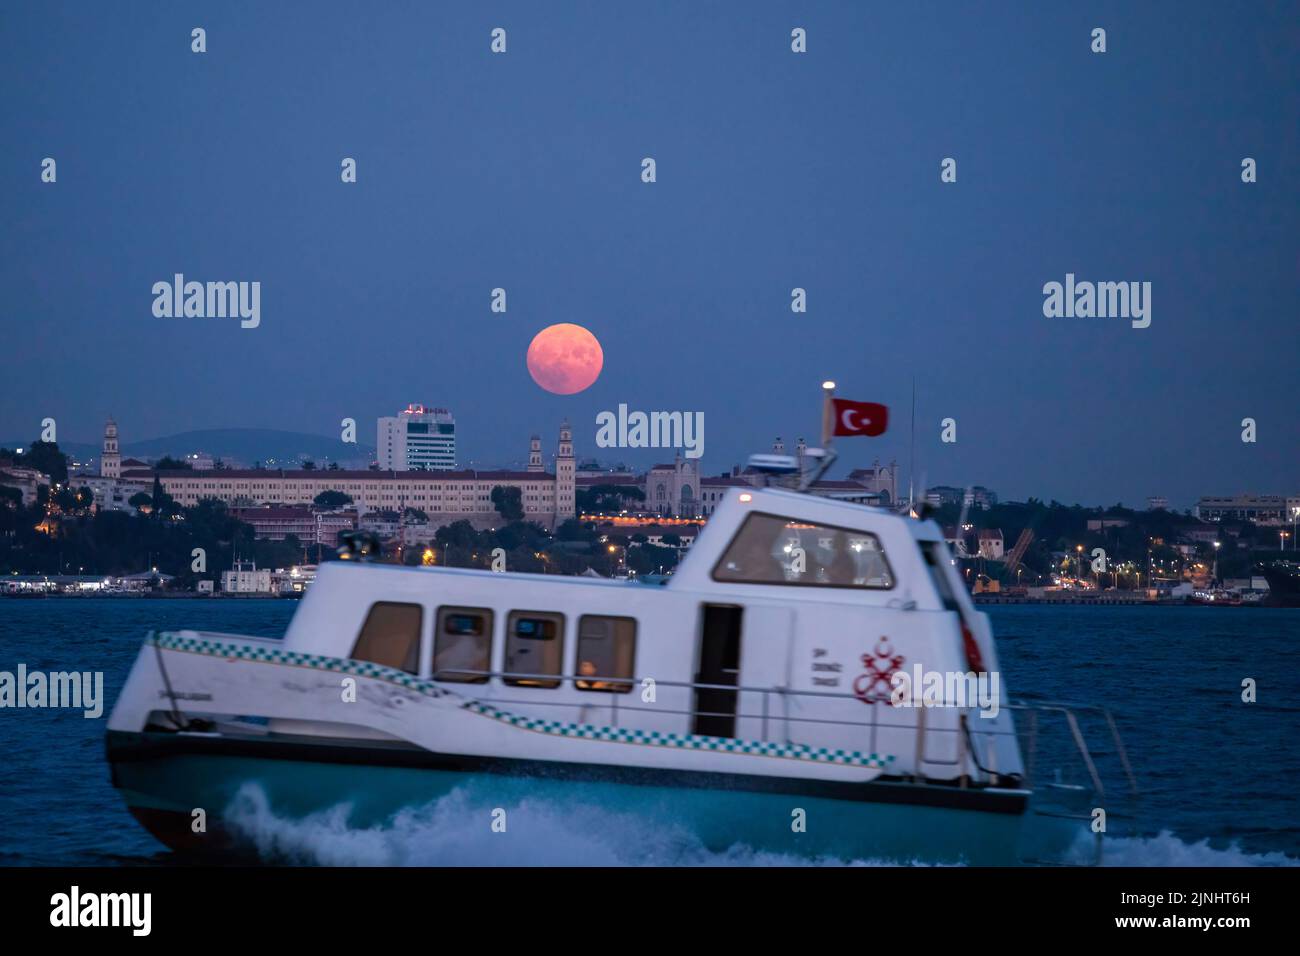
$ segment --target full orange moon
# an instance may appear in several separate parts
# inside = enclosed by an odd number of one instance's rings
[[[527,351],[526,364],[532,378],[540,387],[555,394],[568,395],[583,391],[595,382],[603,367],[603,351],[597,338],[584,327],[569,323],[559,323],[545,328],[534,337]]]

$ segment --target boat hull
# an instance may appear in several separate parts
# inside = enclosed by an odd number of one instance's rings
[[[1300,563],[1281,561],[1261,565],[1260,570],[1269,585],[1269,592],[1265,600],[1266,605],[1281,607],[1300,607]]]
[[[640,824],[664,832],[683,832],[707,851],[722,852],[736,847],[803,858],[1006,865],[1064,854],[1078,826],[1028,827],[1028,793],[1020,790],[968,789],[885,780],[854,784],[811,780],[439,755],[409,748],[303,739],[241,739],[228,736],[113,732],[107,744],[115,782],[133,815],[158,839],[173,850],[297,863],[294,848],[279,844],[266,824],[342,812],[350,829],[385,827],[399,811],[425,808],[456,791],[467,797],[461,824],[467,833],[491,831],[494,808],[507,809],[509,834],[528,836],[528,806],[548,802],[580,816],[584,808],[635,816]],[[196,808],[205,811],[205,832],[195,833]],[[627,862],[637,862],[636,846],[628,846]]]

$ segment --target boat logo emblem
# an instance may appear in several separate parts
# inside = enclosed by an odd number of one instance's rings
[[[861,659],[866,671],[854,680],[853,691],[856,697],[864,703],[871,703],[875,700],[882,699],[891,703],[890,696],[892,689],[892,676],[901,669],[905,659],[903,655],[897,653],[887,637],[881,636],[872,652],[862,655]]]

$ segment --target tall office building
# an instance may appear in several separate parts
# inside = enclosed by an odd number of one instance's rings
[[[402,471],[447,471],[456,469],[455,424],[452,414],[446,408],[429,408],[413,403],[397,415],[378,419],[377,460],[381,470]]]

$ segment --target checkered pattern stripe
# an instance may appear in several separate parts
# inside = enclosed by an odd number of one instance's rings
[[[523,729],[564,737],[704,751],[774,757],[840,765],[883,769],[894,760],[894,756],[883,756],[839,749],[817,748],[800,744],[755,741],[688,734],[677,734],[555,721],[523,716],[503,711],[479,701],[468,701],[462,706],[467,710]]]
[[[466,700],[461,706],[468,711],[526,730],[562,737],[691,750],[764,756],[838,765],[883,769],[896,758],[891,755],[883,756],[839,749],[819,748],[801,744],[756,741],[688,734],[678,734],[547,720],[510,713],[477,700]],[[310,668],[386,681],[433,698],[454,696],[431,682],[399,670],[370,662],[298,653],[274,646],[233,644],[205,638],[185,637],[171,632],[152,636],[149,641],[165,649],[211,656]]]
[[[297,653],[273,646],[232,644],[203,638],[192,638],[169,633],[154,636],[153,643],[165,649],[202,654],[229,659],[237,659],[302,667],[382,680],[431,697],[446,697],[446,692],[429,681],[423,680],[406,672],[371,662]]]

